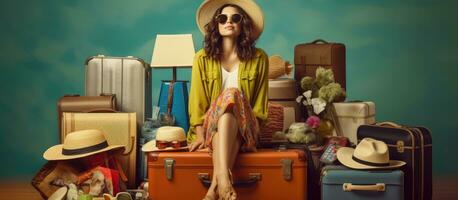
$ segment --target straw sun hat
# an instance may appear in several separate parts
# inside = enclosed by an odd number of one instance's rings
[[[205,25],[209,23],[217,9],[226,4],[233,4],[238,6],[242,8],[249,16],[253,22],[254,29],[252,39],[256,39],[260,36],[263,31],[264,25],[264,16],[262,11],[260,7],[252,0],[205,0],[200,6],[197,11],[196,16],[196,21],[200,31],[204,34],[206,33],[205,29]]]
[[[387,169],[398,168],[406,164],[405,162],[401,161],[394,160],[390,160],[389,153],[387,145],[383,141],[379,141],[371,138],[364,138],[356,147],[355,149],[346,147],[341,147],[337,152],[337,159],[344,165],[350,168],[357,169]]]
[[[44,152],[43,157],[47,160],[66,160],[80,158],[99,153],[112,150],[124,148],[124,145],[109,145],[105,137],[104,133],[100,130],[94,129],[86,130],[77,131],[70,133],[66,136],[63,144],[56,145],[51,147]]]
[[[167,151],[171,151],[184,150],[188,148],[186,141],[186,136],[184,131],[183,128],[179,127],[171,126],[164,126],[157,129],[156,138],[155,140],[150,141],[147,143],[143,145],[142,150],[144,152]],[[161,144],[165,147],[163,148],[158,148]],[[175,148],[171,146],[175,145]]]

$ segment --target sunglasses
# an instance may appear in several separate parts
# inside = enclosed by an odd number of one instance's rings
[[[220,14],[216,16],[216,21],[221,24],[225,24],[228,21],[229,17],[227,14]],[[234,14],[230,16],[233,23],[237,23],[241,22],[242,19],[242,15],[238,14]]]
[[[164,149],[168,147],[170,147],[175,149],[187,146],[187,142],[185,141],[164,141],[156,140],[156,147],[159,149]]]

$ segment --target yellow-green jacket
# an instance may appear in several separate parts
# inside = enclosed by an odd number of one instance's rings
[[[215,101],[221,92],[222,81],[221,68],[219,60],[216,60],[206,55],[205,51],[201,49],[195,55],[192,69],[191,84],[188,109],[189,109],[190,125],[190,129],[188,133],[188,142],[192,142],[196,137],[195,126],[202,125],[204,120],[206,111],[209,109],[211,102]],[[247,61],[242,61],[239,66],[238,79],[238,86],[239,88],[250,103],[255,115],[261,122],[265,122],[267,118],[267,112],[268,70],[268,58],[266,54],[263,50],[258,48],[256,51],[255,57]]]

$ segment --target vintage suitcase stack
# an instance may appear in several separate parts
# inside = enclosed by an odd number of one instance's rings
[[[389,149],[390,159],[406,161],[406,165],[402,169],[405,174],[405,200],[428,200],[432,199],[432,139],[430,131],[428,129],[421,127],[413,127],[401,126],[391,122],[385,122],[375,125],[363,125],[358,128],[357,136],[359,140],[368,137],[383,141],[387,144]]]
[[[236,161],[234,169],[232,170],[235,188],[237,192],[239,199],[267,199],[271,200],[282,199],[307,199],[307,165],[305,152],[300,150],[289,150],[279,151],[271,149],[263,149],[253,153],[240,153]],[[205,195],[212,179],[213,169],[211,155],[207,152],[154,152],[148,154],[149,192],[151,199],[159,200],[168,199],[202,199]]]
[[[285,108],[294,109],[294,113],[288,113],[287,118],[292,118],[288,116],[294,115],[294,122],[300,120],[302,115],[301,114],[300,107],[296,101],[298,95],[296,87],[296,81],[292,79],[284,78],[277,79],[269,79],[268,97],[268,101],[272,103],[279,104],[285,107]],[[290,124],[286,125],[289,127]]]
[[[403,191],[404,193],[403,185],[404,173],[400,170],[385,171],[385,170],[372,171],[356,170],[349,169],[342,166],[327,166],[322,170],[321,177],[322,189],[321,193],[322,200],[335,200],[333,199],[345,200],[400,200],[404,199]]]
[[[141,127],[146,118],[151,118],[152,107],[151,82],[151,68],[143,60],[131,56],[125,57],[110,57],[102,55],[91,57],[86,60],[86,68],[85,94],[88,96],[96,96],[102,94],[116,94],[116,109],[123,112],[136,112],[137,118],[137,130],[141,130]]]
[[[60,98],[58,102],[57,108],[58,114],[58,125],[59,133],[62,133],[62,112],[90,112],[97,111],[112,110],[116,110],[116,100],[115,95],[107,94],[102,94],[99,96],[90,96],[70,95],[66,95]],[[63,141],[62,137],[59,138]]]
[[[346,89],[346,52],[345,45],[340,43],[329,43],[323,40],[319,39],[309,43],[299,44],[295,46],[294,53],[295,75],[295,79],[299,82],[302,78],[306,76],[315,77],[315,72],[318,67],[332,68],[334,75],[335,81],[340,84],[342,88]]]

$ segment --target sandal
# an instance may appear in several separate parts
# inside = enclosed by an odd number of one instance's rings
[[[228,171],[229,177],[231,185],[228,187],[223,188],[221,192],[220,191],[221,198],[219,199],[226,200],[236,200],[237,198],[237,194],[234,188],[233,187],[233,178],[232,173],[229,169]]]

